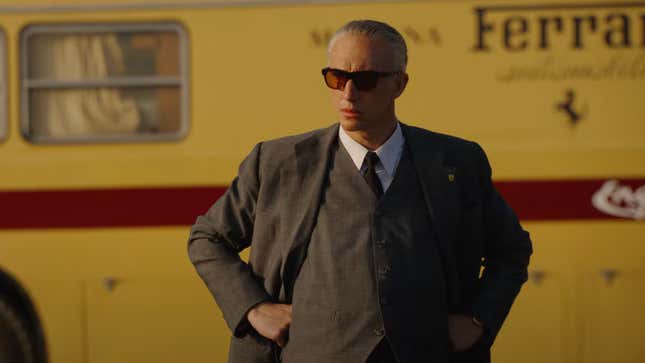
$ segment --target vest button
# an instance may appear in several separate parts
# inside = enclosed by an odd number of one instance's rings
[[[383,336],[385,334],[385,330],[382,328],[378,328],[374,329],[374,334],[377,336]]]
[[[390,268],[386,266],[379,269],[379,275],[382,277],[386,277],[390,272]]]
[[[386,240],[382,239],[380,239],[376,241],[376,243],[377,245],[382,247],[386,245]]]

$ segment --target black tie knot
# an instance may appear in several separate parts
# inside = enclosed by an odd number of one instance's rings
[[[371,151],[368,151],[365,157],[368,169],[369,168],[375,169],[377,167],[376,166],[380,160],[378,156],[375,152]]]

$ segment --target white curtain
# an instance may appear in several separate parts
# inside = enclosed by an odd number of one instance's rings
[[[39,136],[62,137],[136,133],[140,118],[136,103],[133,99],[124,97],[118,89],[75,89],[33,89],[30,98],[30,113],[31,131]],[[108,77],[121,75],[124,67],[123,53],[114,34],[100,34],[98,35],[80,35],[36,36],[30,47],[30,56],[35,57],[30,60],[30,78],[66,81],[73,80],[104,79]]]

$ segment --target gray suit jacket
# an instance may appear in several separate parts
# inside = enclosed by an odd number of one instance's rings
[[[303,261],[317,216],[329,161],[331,147],[337,136],[338,123],[327,128],[258,144],[241,164],[238,174],[227,191],[192,227],[188,245],[189,257],[222,311],[226,322],[233,332],[228,362],[271,362],[273,358],[273,345],[253,331],[245,320],[246,311],[261,301],[291,302],[293,284]],[[452,362],[485,362],[490,360],[489,350],[521,286],[527,279],[527,268],[532,247],[528,234],[521,228],[515,215],[496,191],[491,180],[491,169],[485,154],[476,143],[402,124],[402,129],[421,183],[426,205],[439,238],[439,248],[447,279],[449,312],[472,314],[485,323],[485,334],[475,346],[465,352],[452,354]],[[252,245],[249,264],[239,258],[238,253]],[[485,268],[480,279],[480,268],[483,263]]]

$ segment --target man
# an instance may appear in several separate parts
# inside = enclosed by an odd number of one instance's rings
[[[351,21],[336,32],[328,47],[328,66],[323,71],[340,123],[305,134],[259,143],[242,164],[228,191],[193,225],[188,246],[190,258],[220,307],[233,334],[229,355],[229,362],[419,362],[490,362],[489,349],[525,279],[532,245],[515,216],[491,184],[491,170],[483,150],[475,143],[405,125],[396,119],[395,102],[408,83],[406,45],[400,34],[386,23],[367,21]],[[248,265],[238,257],[238,252],[252,246]],[[481,264],[486,267],[479,277]]]

